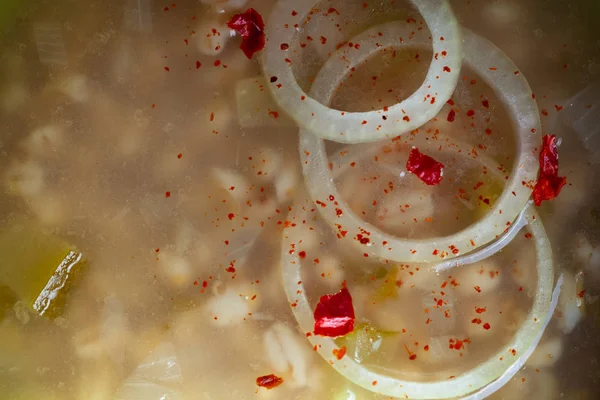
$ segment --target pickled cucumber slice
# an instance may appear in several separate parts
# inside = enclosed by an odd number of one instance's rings
[[[20,300],[31,307],[31,311],[42,316],[53,318],[62,314],[67,293],[80,274],[86,263],[82,254],[72,246],[55,236],[47,233],[30,222],[17,222],[12,224],[0,234],[0,253],[3,257],[0,261],[0,287],[5,286]]]

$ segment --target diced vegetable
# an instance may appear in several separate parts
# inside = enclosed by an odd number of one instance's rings
[[[18,222],[10,225],[0,236],[0,253],[3,254],[4,271],[0,281],[15,293],[17,298],[30,306],[35,313],[52,318],[61,315],[63,311],[67,294],[86,264],[82,254],[60,239],[44,232],[29,222]]]
[[[396,335],[396,332],[383,331],[375,327],[368,323],[364,323],[355,327],[353,332],[335,341],[341,348],[345,348],[347,354],[359,363],[373,361],[373,357],[380,351],[382,346],[386,340]]]

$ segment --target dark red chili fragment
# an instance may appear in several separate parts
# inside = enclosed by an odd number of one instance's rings
[[[540,169],[538,178],[532,194],[535,206],[540,206],[543,201],[548,201],[554,199],[560,192],[563,186],[567,183],[565,177],[558,176],[558,155],[555,135],[544,135],[543,140],[542,149],[539,157]]]
[[[264,31],[265,25],[261,15],[257,11],[252,8],[250,8],[242,13],[234,15],[228,23],[227,22],[228,27],[236,31],[242,38],[242,42],[240,47],[249,60],[254,54],[264,48],[265,44],[265,36]]]
[[[416,148],[412,148],[406,166],[407,170],[415,175],[428,185],[437,185],[441,182],[444,165],[432,158],[422,153]]]
[[[256,384],[261,387],[263,387],[269,390],[274,388],[282,384],[284,380],[280,377],[278,377],[273,374],[268,374],[270,375],[261,376],[257,378],[256,379]]]
[[[321,336],[334,337],[343,336],[353,331],[355,317],[352,298],[348,289],[344,286],[338,293],[330,295],[321,296],[314,313],[315,324],[314,325],[314,333]]]

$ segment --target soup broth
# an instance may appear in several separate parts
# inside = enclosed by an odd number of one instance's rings
[[[370,400],[394,398],[379,390],[377,380],[361,386],[331,365],[342,359],[383,376],[424,384],[460,376],[499,355],[533,314],[541,281],[540,228],[551,242],[552,282],[563,282],[557,306],[537,348],[512,379],[490,399],[598,399],[600,245],[598,128],[600,55],[595,24],[600,10],[594,1],[449,1],[459,23],[500,48],[527,79],[540,112],[542,133],[559,137],[560,174],[568,179],[559,196],[539,207],[527,206],[537,214],[505,247],[474,263],[436,272],[437,261],[396,261],[370,255],[369,233],[346,240],[344,228],[325,219],[319,207],[336,207],[339,199],[349,204],[339,217],[352,213],[386,234],[417,241],[451,235],[479,222],[494,209],[518,165],[521,146],[511,115],[501,95],[468,65],[462,67],[455,90],[434,118],[411,132],[372,143],[350,144],[326,141],[329,171],[341,198],[313,199],[302,173],[307,155],[299,151],[299,127],[293,111],[279,108],[268,87],[278,78],[263,75],[262,50],[249,59],[240,48],[241,37],[226,24],[235,15],[253,7],[269,26],[274,0],[209,0],[172,2],[144,0],[37,1],[32,4],[7,0],[0,22],[0,170],[2,178],[0,204],[0,399],[88,400],[181,399],[221,400],[264,399]],[[296,30],[289,51],[299,58],[290,68],[306,94],[335,51],[354,51],[352,40],[366,30],[395,21],[430,35],[430,28],[410,1],[321,0]],[[386,48],[346,71],[327,106],[342,113],[392,108],[420,87],[436,54],[429,47]],[[299,316],[304,297],[311,316],[324,297],[347,289],[352,294],[353,332],[331,339],[336,351],[325,356]],[[415,147],[444,165],[440,185],[427,185],[408,171],[407,158]],[[496,229],[501,238],[511,222]],[[521,353],[499,356],[517,360]],[[552,289],[542,294],[549,304]],[[296,268],[300,279],[289,280]]]

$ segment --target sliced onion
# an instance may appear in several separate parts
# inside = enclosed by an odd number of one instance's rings
[[[322,357],[326,360],[341,374],[354,383],[366,389],[388,396],[428,399],[443,399],[464,396],[486,385],[502,376],[514,362],[512,352],[513,348],[518,355],[527,355],[528,350],[536,345],[536,340],[543,332],[546,326],[545,322],[550,309],[553,278],[553,263],[551,247],[543,226],[534,208],[528,207],[526,214],[536,246],[537,264],[537,289],[532,308],[524,322],[510,342],[486,361],[476,367],[454,378],[428,382],[407,381],[379,374],[368,369],[346,355],[340,361],[332,353],[337,347],[336,343],[330,338],[312,335],[308,339]],[[302,282],[301,263],[299,256],[294,252],[290,253],[289,249],[299,245],[298,240],[294,240],[294,229],[285,230],[282,247],[282,271],[285,291],[289,302],[295,305],[291,308],[303,332],[311,332],[314,324],[313,313]],[[306,218],[306,210],[312,209],[313,204],[307,201],[303,204],[296,204],[289,218],[293,223],[301,224]],[[377,381],[377,385],[373,386],[373,381]]]
[[[467,30],[463,30],[463,44],[465,51],[465,62],[490,86],[505,105],[517,133],[518,155],[514,168],[502,194],[490,212],[477,222],[458,232],[448,236],[417,240],[404,239],[393,236],[360,219],[340,196],[328,168],[328,161],[324,141],[305,130],[300,131],[300,153],[305,180],[312,199],[327,204],[331,195],[336,199],[337,206],[316,207],[332,226],[341,225],[348,234],[342,239],[355,243],[354,237],[365,230],[370,232],[370,243],[361,250],[369,255],[401,262],[433,262],[467,253],[495,239],[502,234],[507,225],[511,224],[525,206],[531,194],[531,189],[521,183],[536,181],[539,165],[534,151],[541,141],[541,129],[538,109],[529,86],[522,74],[515,74],[517,68],[505,54],[488,41]],[[331,99],[338,82],[354,67],[364,59],[348,55],[345,63],[337,68],[340,53],[336,53],[324,66],[314,81],[312,92],[316,99],[328,103]],[[370,29],[352,39],[353,44],[369,41],[372,35],[378,32],[383,34],[379,41],[382,49],[393,47],[412,46],[427,47],[427,41],[414,39],[403,43],[395,39],[405,23],[388,23]],[[458,253],[447,252],[450,247],[458,249]]]
[[[424,124],[435,116],[451,96],[456,86],[461,64],[461,40],[459,26],[447,0],[411,0],[423,17],[431,33],[434,54],[425,81],[411,96],[401,102],[386,109],[366,112],[344,112],[330,108],[319,102],[331,98],[313,92],[311,97],[304,92],[296,81],[291,65],[299,60],[300,56],[291,45],[297,30],[296,26],[302,23],[316,4],[317,0],[281,0],[276,3],[266,28],[267,44],[263,54],[263,66],[266,77],[276,77],[269,86],[276,102],[285,111],[303,128],[320,137],[344,143],[372,142],[408,132]],[[383,40],[386,45],[426,41],[430,43],[428,33],[405,24],[391,27],[379,37],[377,30],[369,30],[370,35],[361,35],[360,46],[345,47],[334,54],[326,65],[327,72],[321,76],[332,74],[343,77],[342,68],[349,68],[343,58],[351,55],[354,65],[379,51]],[[321,80],[321,84],[315,85],[319,91],[333,93],[341,79],[329,77]],[[431,96],[437,99],[432,105]],[[386,120],[381,119],[383,115],[387,116]]]
[[[435,270],[439,273],[457,266],[469,265],[480,261],[490,257],[504,248],[513,240],[525,225],[527,225],[527,220],[525,216],[525,211],[522,211],[517,218],[511,225],[504,235],[503,235],[497,240],[491,243],[490,245],[482,247],[468,254],[446,261],[440,263],[435,266]]]
[[[563,281],[563,274],[558,279],[554,290],[552,294],[551,303],[542,328],[535,338],[532,344],[502,375],[502,376],[477,392],[462,398],[461,400],[481,400],[486,398],[500,389],[510,381],[525,364],[536,348],[542,337],[545,329],[548,325],[556,309]]]

